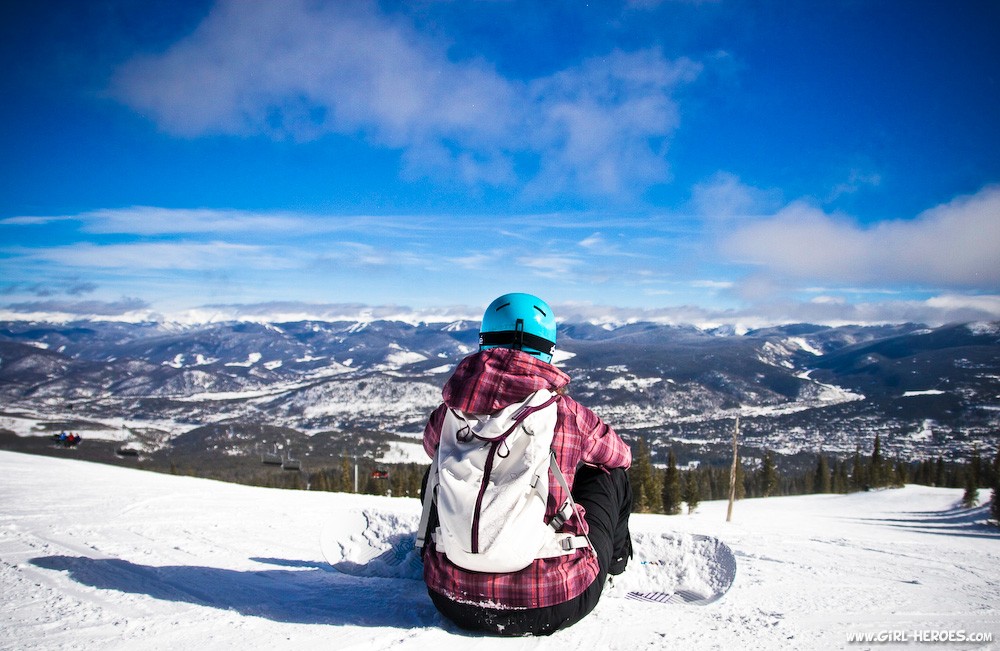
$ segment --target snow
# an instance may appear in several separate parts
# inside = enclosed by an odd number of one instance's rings
[[[425,361],[428,359],[425,355],[412,351],[400,350],[401,351],[391,353],[386,356],[385,361],[389,364],[398,367]]]
[[[640,393],[644,392],[656,384],[661,382],[663,378],[655,377],[642,378],[631,374],[624,376],[619,376],[612,379],[607,385],[609,389],[616,390],[625,390],[632,393]]]
[[[817,348],[805,339],[801,337],[791,337],[787,339],[789,344],[815,356],[823,356],[824,352]]]
[[[577,354],[557,348],[553,353],[551,363],[556,366],[560,365],[576,356]]]
[[[911,397],[933,395],[943,395],[945,392],[941,390],[935,390],[931,390],[911,391],[907,391],[903,393],[902,397]]]
[[[913,487],[867,493],[744,500],[736,503],[733,523],[725,523],[725,502],[707,502],[691,516],[634,515],[631,521],[638,558],[666,558],[662,579],[667,584],[698,567],[690,555],[675,556],[664,542],[689,534],[715,535],[732,547],[737,563],[735,584],[719,602],[705,606],[647,604],[618,598],[622,591],[648,582],[656,567],[633,561],[586,620],[549,638],[506,640],[465,635],[438,616],[413,570],[403,570],[396,579],[338,573],[324,561],[322,541],[334,531],[345,553],[370,542],[365,528],[387,538],[411,530],[419,516],[419,500],[257,488],[62,459],[0,452],[0,648],[156,649],[191,648],[267,650],[292,648],[517,649],[821,649],[874,648],[849,642],[849,635],[925,631],[993,635],[993,643],[948,643],[948,649],[997,648],[1000,637],[1000,531],[985,525],[986,509],[957,509],[960,490]],[[910,645],[878,644],[875,648],[914,648]]]
[[[1000,323],[992,322],[974,322],[967,325],[968,330],[975,335],[996,335],[1000,334]]]
[[[387,441],[388,450],[377,460],[381,463],[395,464],[404,463],[421,463],[425,464],[429,462],[428,456],[424,450],[422,443],[414,443],[395,441]]]
[[[262,359],[262,354],[258,352],[249,353],[247,361],[243,362],[230,362],[225,364],[225,366],[230,367],[251,367]]]

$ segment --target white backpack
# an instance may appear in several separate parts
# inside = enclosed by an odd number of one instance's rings
[[[574,512],[570,491],[551,451],[559,396],[548,390],[539,390],[522,401],[491,415],[473,415],[449,409],[442,427],[440,443],[431,465],[416,545],[421,548],[425,543],[431,507],[436,503],[440,526],[431,534],[437,548],[454,564],[467,570],[494,573],[514,572],[525,568],[536,559],[565,555],[590,544],[585,536],[559,533],[558,529]],[[548,472],[550,467],[568,497],[551,522],[544,522],[548,493]]]

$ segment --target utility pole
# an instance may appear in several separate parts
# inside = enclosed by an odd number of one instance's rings
[[[736,495],[737,466],[738,462],[738,443],[739,421],[739,415],[737,415],[734,428],[732,445],[733,449],[733,455],[730,476],[730,487],[729,498],[726,521],[730,522],[732,518],[733,507]]]

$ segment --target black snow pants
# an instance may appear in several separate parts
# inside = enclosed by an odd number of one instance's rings
[[[566,602],[547,607],[528,609],[501,609],[456,602],[429,589],[429,594],[434,604],[442,614],[463,629],[505,636],[548,635],[579,621],[593,610],[598,602],[608,574],[616,575],[624,571],[632,550],[628,527],[628,520],[632,506],[632,492],[627,472],[621,468],[608,470],[583,465],[575,475],[572,491],[574,500],[586,509],[585,518],[589,526],[589,538],[597,554],[600,570],[596,579],[583,593]]]

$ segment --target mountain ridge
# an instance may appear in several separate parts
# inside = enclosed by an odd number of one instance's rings
[[[0,322],[0,428],[24,436],[42,436],[66,426],[83,430],[84,437],[129,442],[150,452],[170,451],[171,441],[200,428],[226,427],[249,432],[233,455],[251,457],[269,442],[252,433],[259,426],[298,431],[305,458],[337,453],[318,433],[344,447],[350,440],[372,440],[371,453],[420,432],[427,415],[440,401],[440,388],[455,365],[478,347],[476,321],[415,324],[390,320],[324,322],[307,320],[283,323],[233,321],[181,327],[172,324],[87,321],[63,324],[14,321]],[[642,322],[613,327],[588,323],[561,323],[556,363],[571,376],[570,392],[631,440],[644,437],[661,463],[671,446],[708,456],[721,454],[735,415],[743,417],[744,443],[751,451],[769,449],[788,455],[821,449],[841,456],[869,446],[878,433],[887,452],[906,458],[966,455],[976,444],[985,451],[995,446],[1000,422],[1000,324],[841,326],[793,324],[736,332]]]

